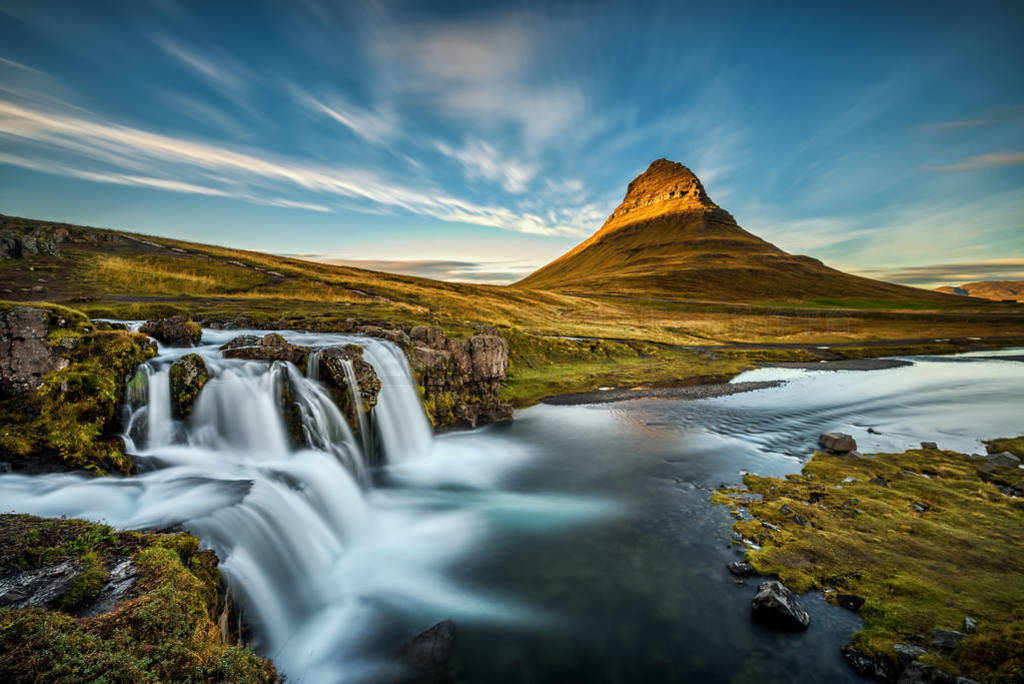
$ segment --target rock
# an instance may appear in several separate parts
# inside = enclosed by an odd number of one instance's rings
[[[456,681],[450,663],[456,644],[456,624],[450,620],[444,620],[412,638],[399,651],[399,660],[406,669],[406,677],[400,681],[421,684],[444,684]]]
[[[874,477],[869,480],[869,483],[879,486],[884,487],[888,487],[889,481],[884,478],[880,477]]]
[[[864,598],[855,594],[843,593],[839,593],[836,598],[838,605],[842,607],[855,612],[859,611],[865,602]]]
[[[220,347],[226,358],[267,361],[284,361],[292,363],[301,368],[305,367],[308,355],[311,350],[309,347],[291,344],[281,335],[277,333],[268,333],[261,338],[251,335],[244,335],[234,338]]]
[[[781,505],[779,511],[783,515],[791,515],[793,512],[791,508],[786,503]]]
[[[772,531],[777,531],[775,532],[781,531],[781,527],[770,522],[762,521],[762,526]]]
[[[66,560],[61,562],[27,570],[0,578],[0,608],[24,608],[28,607],[51,608],[57,607],[62,599],[72,588],[82,569],[75,560]]]
[[[403,349],[410,347],[411,343],[409,336],[402,329],[394,329],[371,325],[365,325],[358,328],[358,332],[365,335],[391,341]]]
[[[114,609],[116,604],[131,597],[138,575],[138,569],[131,557],[124,557],[117,560],[110,571],[105,582],[96,599],[83,609],[77,612],[79,617],[88,617],[106,613]]]
[[[171,398],[172,415],[178,419],[184,419],[191,415],[193,405],[201,390],[209,379],[209,373],[203,358],[196,354],[187,354],[173,363],[169,370],[169,379]]]
[[[44,255],[59,256],[53,235],[39,229],[23,231],[18,231],[11,229],[0,230],[0,259],[19,259],[27,256]]]
[[[928,653],[925,649],[915,645],[897,643],[893,645],[893,650],[897,656],[898,664],[898,669],[901,671],[905,670],[910,664],[922,656]]]
[[[747,562],[737,561],[727,563],[727,568],[731,574],[737,577],[749,577],[756,574],[755,568]]]
[[[783,629],[806,629],[810,621],[809,615],[803,608],[796,594],[789,590],[780,582],[776,580],[770,580],[759,584],[757,592],[751,604],[754,619],[767,626]]]
[[[503,337],[495,334],[478,334],[470,337],[470,353],[472,361],[473,382],[488,382],[499,381],[506,377],[508,361],[508,344]]]
[[[969,616],[965,616],[963,620],[962,630],[966,634],[974,634],[977,629],[977,624],[976,620]]]
[[[858,650],[851,645],[847,645],[842,650],[842,655],[854,670],[865,676],[875,678],[882,681],[894,681],[898,673],[891,659],[884,653],[877,653],[872,657]]]
[[[918,661],[914,661],[904,670],[897,681],[897,684],[955,684],[956,679],[947,672],[935,666],[922,663]]]
[[[856,450],[857,446],[855,440],[851,435],[843,433],[824,433],[819,436],[819,445],[827,451],[838,454],[845,454]]]
[[[931,634],[932,634],[931,642],[933,647],[944,652],[952,652],[966,636],[964,633],[950,630],[934,629]]]
[[[410,331],[409,336],[414,343],[419,343],[429,348],[434,349],[441,350],[445,349],[446,339],[443,331],[440,327],[415,326]]]
[[[68,361],[60,356],[59,349],[52,348],[47,339],[51,323],[51,314],[47,310],[30,307],[16,307],[0,312],[0,399],[13,397],[39,388],[42,384],[45,374],[67,366]]]
[[[372,365],[363,358],[363,347],[352,344],[341,347],[331,347],[320,350],[316,355],[319,379],[331,389],[336,404],[349,421],[351,427],[355,430],[359,430],[358,413],[352,403],[349,385],[349,379],[345,368],[346,362],[351,364],[364,413],[369,413],[376,405],[381,387],[381,382]]]
[[[921,442],[920,445],[923,450],[938,450],[938,445],[934,442]]]
[[[1003,452],[986,455],[986,462],[992,466],[1014,468],[1019,467],[1021,463],[1021,459],[1012,453],[1003,451]]]
[[[202,331],[198,324],[181,315],[148,321],[139,328],[140,332],[150,336],[168,346],[191,346],[200,342]]]
[[[918,501],[915,501],[912,503],[912,507],[915,512],[922,513],[930,510],[930,506],[926,503]]]

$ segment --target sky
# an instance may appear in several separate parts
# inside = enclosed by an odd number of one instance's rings
[[[99,226],[447,279],[503,283],[513,281],[565,252],[595,231],[621,200],[628,182],[659,156],[685,163],[701,178],[710,196],[748,230],[791,252],[811,255],[855,273],[923,287],[1024,275],[1024,3],[549,2],[234,2],[0,0],[0,213]]]

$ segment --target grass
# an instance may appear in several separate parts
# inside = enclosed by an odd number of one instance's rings
[[[198,551],[198,540],[186,533],[165,534],[116,531],[108,526],[75,519],[44,519],[26,515],[0,515],[0,570],[3,574],[41,567],[65,560],[75,560],[83,570],[60,606],[62,610],[0,608],[0,682],[276,682],[277,676],[274,666],[242,645],[223,641],[216,617],[228,608],[219,600],[217,560],[211,551]],[[94,599],[114,562],[130,556],[139,572],[133,593],[110,612],[80,619],[67,612]]]
[[[978,633],[968,636],[952,654],[931,653],[922,658],[953,673],[968,676],[982,682],[1020,681],[1024,676],[1024,568],[1024,500],[1007,496],[978,472],[979,461],[951,451],[919,450],[855,458],[816,453],[800,474],[783,479],[745,475],[746,490],[717,491],[714,502],[747,508],[750,515],[734,525],[738,532],[762,546],[747,552],[747,559],[761,574],[777,576],[795,592],[823,589],[856,594],[867,599],[861,611],[865,628],[853,637],[853,646],[865,654],[893,654],[894,643],[910,643],[934,629],[960,630],[965,615],[978,620]],[[1024,456],[1024,438],[996,441],[999,449],[1010,445]],[[914,502],[927,504],[926,512],[915,511]],[[778,526],[778,532],[762,526],[762,521]]]

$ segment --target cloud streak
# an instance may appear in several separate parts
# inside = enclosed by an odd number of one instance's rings
[[[861,270],[860,274],[897,283],[922,286],[959,285],[970,282],[989,280],[1024,280],[1024,258],[1002,258],[977,261],[946,263],[906,267],[892,270],[876,269]]]
[[[993,153],[973,156],[954,164],[926,167],[926,171],[939,172],[964,172],[1004,166],[1024,165],[1024,153]]]
[[[60,112],[43,111],[9,101],[0,100],[0,133],[20,141],[71,152],[93,163],[97,161],[150,171],[146,175],[161,180],[167,190],[231,197],[253,202],[267,191],[287,189],[364,201],[446,221],[466,223],[540,235],[578,235],[579,229],[569,224],[552,224],[537,214],[478,204],[442,193],[416,189],[382,180],[370,171],[358,169],[339,169],[242,152],[203,142],[173,137]],[[325,203],[286,198],[274,201],[280,206],[325,209]],[[79,177],[96,172],[65,162],[54,171]],[[201,185],[180,179],[197,177],[220,182]],[[107,169],[105,174],[115,179],[122,171]]]
[[[320,254],[291,254],[286,256],[309,259],[326,263],[397,274],[415,276],[455,282],[472,282],[484,284],[507,284],[520,279],[538,268],[539,264],[533,262],[507,261],[496,262],[453,260],[421,260],[349,259]]]

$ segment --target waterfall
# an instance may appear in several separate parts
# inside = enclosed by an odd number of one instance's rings
[[[431,429],[425,414],[405,355],[395,344],[378,339],[364,339],[360,341],[364,349],[364,356],[373,366],[383,385],[373,412],[375,425],[388,463],[399,463],[425,455],[431,449],[432,437]]]
[[[369,458],[371,454],[371,443],[369,422],[363,406],[363,402],[353,364],[349,359],[341,359],[342,365],[349,391],[350,400],[356,412],[362,443],[363,453]]]

